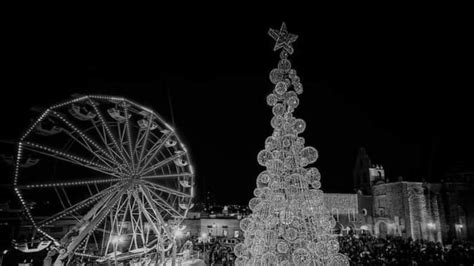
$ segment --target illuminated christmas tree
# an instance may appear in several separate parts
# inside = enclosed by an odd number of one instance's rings
[[[249,201],[249,206],[252,211],[250,216],[241,220],[240,226],[244,233],[245,241],[236,245],[234,250],[237,257],[236,265],[350,265],[347,257],[339,252],[339,244],[332,230],[336,224],[335,220],[323,205],[323,193],[321,189],[320,174],[316,167],[306,167],[318,159],[318,151],[313,147],[305,147],[305,139],[299,136],[306,128],[306,121],[294,117],[293,113],[300,103],[298,96],[303,93],[303,87],[299,78],[288,59],[293,52],[292,44],[299,36],[288,33],[284,22],[279,30],[270,29],[269,34],[276,42],[274,51],[281,50],[278,66],[270,72],[270,80],[275,86],[273,92],[267,96],[267,103],[272,107],[273,117],[270,122],[274,130],[272,135],[265,140],[265,149],[259,152],[257,157],[258,163],[267,168],[257,176],[257,187],[254,191],[255,197]]]

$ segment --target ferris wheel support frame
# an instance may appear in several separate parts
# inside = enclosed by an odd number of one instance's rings
[[[65,260],[63,259],[70,256],[68,255],[72,255],[77,248],[88,234],[104,219],[106,215],[110,212],[111,208],[107,208],[107,206],[113,206],[119,201],[122,196],[122,193],[126,192],[130,188],[131,182],[122,188],[119,193],[115,194],[113,198],[106,202],[110,204],[103,204],[101,209],[99,203],[93,208],[99,207],[94,214],[96,214],[98,210],[100,212],[95,216],[90,212],[91,216],[94,216],[92,221],[88,222],[85,228],[81,230],[78,236],[73,239],[71,243],[67,246],[67,250],[62,256],[58,256],[58,259]]]

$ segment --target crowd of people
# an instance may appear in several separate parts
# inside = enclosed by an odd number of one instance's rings
[[[438,242],[423,240],[413,240],[410,238],[403,238],[399,236],[388,236],[384,238],[378,238],[368,234],[351,234],[345,236],[339,237],[340,251],[349,257],[352,265],[474,265],[474,247],[467,242],[462,242],[456,241],[449,245],[444,246]]]
[[[468,242],[454,241],[453,243],[442,245],[441,243],[424,240],[415,240],[398,236],[376,237],[370,234],[366,233],[355,234],[351,232],[347,235],[338,237],[340,248],[340,252],[348,256],[352,265],[435,265],[474,265],[474,245]],[[215,236],[209,236],[205,238],[194,236],[189,236],[179,240],[178,253],[182,259],[197,259],[202,260],[205,265],[234,265],[236,258],[233,252],[233,246],[244,239],[231,237]],[[41,261],[45,256],[44,252],[41,252],[35,255],[35,261]],[[22,253],[16,255],[17,261],[22,261],[26,258],[21,257],[23,253],[11,251],[11,253]],[[31,255],[25,262],[26,264],[32,259]],[[9,265],[5,259],[4,261],[5,265]]]
[[[467,242],[454,241],[453,243],[446,245],[436,242],[424,240],[414,240],[397,236],[376,237],[366,233],[357,234],[352,233],[339,237],[340,251],[349,257],[352,265],[474,265],[474,246]],[[236,258],[233,252],[233,244],[228,242],[228,238],[220,237],[214,238],[210,241],[203,242],[197,237],[192,237],[188,240],[193,243],[193,253],[205,261],[207,265],[232,265]]]
[[[215,237],[208,237],[205,239],[198,237],[190,237],[186,239],[183,246],[186,246],[186,243],[192,243],[191,248],[191,257],[198,258],[202,259],[207,265],[233,265],[236,258],[234,254],[233,249],[234,245],[243,239],[230,238],[221,236]],[[181,248],[182,253],[185,251]]]

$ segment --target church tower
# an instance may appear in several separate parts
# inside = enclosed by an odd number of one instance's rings
[[[385,172],[383,166],[376,164],[372,164],[371,160],[366,151],[365,148],[361,147],[356,158],[355,166],[353,172],[353,177],[354,187],[355,191],[359,191],[366,195],[371,195],[371,187],[376,184],[385,183],[386,181]]]

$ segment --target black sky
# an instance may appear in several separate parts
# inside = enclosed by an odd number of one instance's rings
[[[459,159],[469,166],[473,165],[472,99],[469,93],[473,86],[470,80],[472,63],[466,52],[471,49],[469,34],[465,30],[466,17],[442,13],[418,12],[368,13],[334,12],[329,15],[320,10],[311,16],[270,14],[255,16],[221,13],[168,16],[136,13],[132,16],[126,13],[101,15],[99,20],[84,16],[80,19],[60,20],[42,18],[8,30],[4,83],[1,109],[2,121],[1,139],[16,139],[36,114],[28,110],[33,105],[46,106],[68,99],[72,93],[121,95],[154,109],[170,122],[174,119],[175,126],[191,151],[197,173],[199,196],[210,190],[218,203],[246,203],[251,196],[257,174],[264,169],[256,163],[256,154],[262,149],[265,138],[271,134],[271,108],[266,105],[265,97],[273,89],[267,74],[277,63],[279,54],[272,51],[274,41],[267,35],[268,27],[279,28],[282,21],[286,21],[289,31],[300,36],[294,46],[296,51],[291,59],[302,80],[305,90],[295,115],[306,120],[307,128],[304,134],[307,145],[315,146],[320,151],[320,160],[314,165],[322,171],[323,190],[334,192],[352,192],[352,170],[358,147],[365,146],[374,163],[383,164],[389,178],[403,177],[410,180],[437,179]],[[8,183],[9,177],[4,173],[2,183]]]

